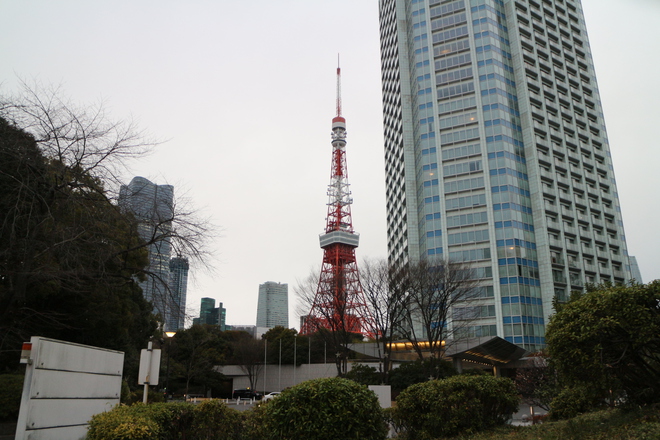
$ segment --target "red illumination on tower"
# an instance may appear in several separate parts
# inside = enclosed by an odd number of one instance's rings
[[[369,325],[369,313],[360,284],[355,252],[359,242],[359,235],[354,232],[352,223],[351,210],[352,199],[349,187],[346,160],[346,123],[341,114],[341,83],[340,68],[337,67],[337,113],[332,122],[332,156],[331,179],[328,189],[329,198],[325,233],[320,236],[320,245],[324,252],[319,282],[311,310],[305,319],[301,329],[301,334],[310,334],[321,328],[333,331],[360,333],[369,337],[372,332]]]

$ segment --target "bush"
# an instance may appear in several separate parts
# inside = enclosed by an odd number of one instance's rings
[[[382,376],[375,368],[370,366],[357,363],[353,365],[350,371],[346,373],[344,377],[351,380],[364,385],[377,385],[381,384],[382,380]]]
[[[23,375],[13,374],[2,374],[0,377],[0,421],[11,420],[17,420],[19,411],[23,387],[24,377]]]
[[[429,358],[422,361],[418,360],[401,364],[399,367],[392,370],[389,375],[389,381],[393,391],[396,392],[403,390],[414,384],[428,381],[430,376],[437,379],[441,379],[458,374],[456,370],[450,362],[443,360],[431,359]]]
[[[558,394],[551,402],[550,417],[555,420],[572,418],[589,411],[599,406],[602,401],[592,388],[585,385],[579,385],[562,389]]]
[[[479,375],[473,376],[460,375],[445,379],[416,384],[403,391],[397,398],[397,405],[392,414],[395,426],[399,426],[405,431],[404,438],[411,440],[423,440],[456,435],[460,433],[472,433],[506,423],[517,409],[519,399],[514,384],[510,379]]]
[[[295,440],[331,440],[342,439],[377,440],[386,439],[387,427],[376,395],[365,386],[344,378],[327,378],[307,381],[282,392],[280,396],[263,406],[262,425],[265,440]]]
[[[241,432],[242,418],[237,410],[230,408],[223,402],[216,400],[212,400],[201,403],[195,407],[194,415],[194,419],[191,438],[197,440],[237,440],[241,438]]]
[[[159,403],[144,405],[140,403],[129,406],[118,406],[108,412],[95,415],[91,420],[87,440],[153,440],[175,440],[183,438],[190,440],[236,440],[241,438],[242,418],[238,412],[226,406],[223,402],[215,400],[202,403],[196,406],[188,403]]]
[[[117,406],[111,411],[98,414],[92,417],[90,422],[87,436],[87,440],[159,440],[161,431],[157,423],[149,417],[136,411],[134,406],[129,407],[125,406]]]

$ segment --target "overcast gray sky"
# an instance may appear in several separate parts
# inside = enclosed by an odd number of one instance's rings
[[[335,109],[335,71],[338,53],[341,57],[343,113],[347,120],[349,178],[353,193],[353,223],[361,238],[357,259],[386,257],[386,232],[380,86],[378,7],[377,0],[291,0],[269,1],[185,0],[0,0],[0,92],[15,92],[19,78],[58,86],[76,102],[83,104],[104,100],[114,119],[135,119],[141,128],[166,141],[149,157],[133,164],[125,182],[135,175],[175,185],[175,193],[188,197],[224,231],[211,246],[217,253],[215,276],[197,271],[188,287],[188,307],[197,310],[201,297],[212,297],[226,305],[228,324],[255,324],[258,285],[268,280],[290,284],[290,326],[299,327],[294,311],[293,287],[321,263],[322,253],[317,238],[324,230],[331,155],[330,131]],[[638,257],[644,282],[660,278],[660,229],[657,225],[660,212],[660,145],[655,117],[660,116],[660,87],[656,78],[660,69],[660,0],[583,0],[612,152],[630,254]]]

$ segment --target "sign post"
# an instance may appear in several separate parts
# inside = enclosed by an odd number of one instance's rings
[[[161,349],[153,349],[153,343],[149,341],[147,349],[142,349],[140,358],[140,362],[138,378],[138,385],[144,385],[143,399],[143,403],[147,404],[149,385],[157,385],[159,380],[160,363],[161,355]]]

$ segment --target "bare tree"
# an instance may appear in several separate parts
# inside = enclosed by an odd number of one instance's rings
[[[257,340],[246,334],[246,337],[242,338],[233,342],[233,361],[248,377],[251,390],[256,390],[256,385],[264,365],[264,340]]]
[[[400,330],[402,334],[412,345],[421,360],[427,351],[432,359],[440,359],[447,343],[456,340],[455,336],[461,328],[473,319],[475,309],[469,306],[469,301],[473,299],[479,283],[473,270],[466,263],[443,260],[422,260],[416,263],[411,263],[395,272],[396,282],[405,293],[407,310]],[[459,309],[463,311],[452,318],[452,311]]]
[[[115,295],[131,296],[136,291],[134,279],[151,275],[145,267],[148,245],[166,239],[177,252],[203,267],[210,253],[206,247],[215,231],[208,221],[179,202],[173,204],[169,219],[161,219],[170,225],[169,229],[146,239],[139,238],[136,219],[120,211],[116,204],[120,180],[129,160],[146,155],[156,142],[149,139],[131,123],[111,122],[100,105],[87,107],[75,106],[62,99],[60,90],[24,84],[22,92],[15,96],[0,96],[0,117],[3,126],[0,204],[2,211],[0,242],[0,350],[24,340],[34,332],[53,337],[60,336],[83,343],[97,343],[90,337],[91,331],[81,332],[83,321],[66,313],[74,307],[82,308],[87,319],[95,309],[111,306],[100,303]],[[118,349],[134,334],[134,330],[127,333],[113,332],[118,340],[104,345]],[[113,304],[129,320],[137,321],[127,310]],[[84,306],[91,297],[96,304],[88,309]],[[20,131],[24,135],[10,134],[11,130]],[[145,325],[140,331],[150,332]]]
[[[338,301],[333,297],[327,307],[319,307],[315,309],[322,316],[313,318],[312,322],[304,322],[302,331],[308,330],[305,334],[314,333],[323,339],[331,351],[335,353],[335,362],[337,369],[337,375],[341,376],[347,372],[347,365],[350,344],[356,341],[362,340],[362,334],[353,332],[356,320],[364,317],[355,317],[348,308],[345,301]],[[298,299],[297,312],[305,319],[309,319],[309,314],[316,302],[319,289],[319,271],[312,269],[309,275],[304,280],[299,280],[294,290]]]
[[[372,332],[375,336],[379,357],[382,362],[382,379],[384,383],[388,383],[388,376],[391,365],[392,342],[400,335],[400,328],[407,314],[408,306],[408,297],[395,276],[396,272],[386,260],[374,260],[364,259],[360,267],[360,276],[362,288],[370,309],[373,327]]]

